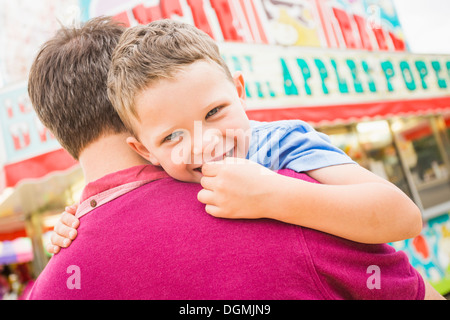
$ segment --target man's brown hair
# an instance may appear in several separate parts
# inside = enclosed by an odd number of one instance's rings
[[[232,81],[232,77],[227,65],[221,56],[217,45],[213,39],[206,33],[189,24],[167,19],[152,22],[146,25],[140,25],[127,29],[122,36],[113,54],[111,66],[108,77],[108,95],[112,103],[128,130],[136,136],[136,132],[133,128],[133,120],[139,120],[135,105],[136,96],[150,85],[162,79],[172,79],[184,67],[200,60],[210,61],[219,65],[223,70],[228,78]]]
[[[125,127],[109,101],[107,94],[107,76],[110,65],[112,53],[125,29],[122,25],[107,17],[100,17],[92,19],[79,28],[71,27],[62,27],[53,38],[44,44],[38,54],[31,68],[29,77],[28,92],[33,105],[40,120],[54,135],[60,143],[75,159],[79,158],[80,153],[83,149],[103,135],[126,132]]]

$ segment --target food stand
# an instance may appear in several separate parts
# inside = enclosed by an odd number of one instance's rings
[[[83,179],[82,173],[77,163],[58,143],[48,130],[38,120],[33,110],[28,97],[26,83],[21,83],[0,91],[0,133],[2,144],[1,161],[2,167],[1,178],[3,185],[0,191],[0,239],[3,248],[17,248],[21,250],[9,251],[9,258],[0,251],[0,262],[20,263],[34,260],[36,274],[42,269],[48,260],[43,249],[42,235],[53,228],[44,224],[48,216],[61,213],[65,205],[74,201],[71,197],[75,192],[74,187],[79,186]],[[29,243],[20,239],[32,240],[33,246],[15,246],[9,245],[14,243],[23,244]]]

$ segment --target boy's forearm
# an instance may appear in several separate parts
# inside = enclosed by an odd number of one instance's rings
[[[267,203],[267,215],[283,222],[299,225],[332,234],[347,239],[364,243],[382,243],[391,242],[413,237],[420,233],[421,226],[418,222],[420,218],[420,212],[417,207],[407,196],[385,184],[375,182],[347,185],[329,185],[308,183],[300,180],[283,176],[278,176],[271,182],[277,186],[272,198],[266,200],[272,204]]]

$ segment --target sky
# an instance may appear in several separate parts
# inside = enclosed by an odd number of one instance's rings
[[[419,53],[443,53],[450,54],[450,0],[393,0],[408,43],[412,52]]]

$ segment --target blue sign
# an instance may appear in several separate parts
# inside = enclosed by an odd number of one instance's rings
[[[0,92],[0,138],[3,139],[6,156],[1,158],[7,164],[22,161],[54,150],[61,149],[60,145],[48,129],[44,127],[33,110],[31,102],[28,95],[26,84],[21,84]]]

